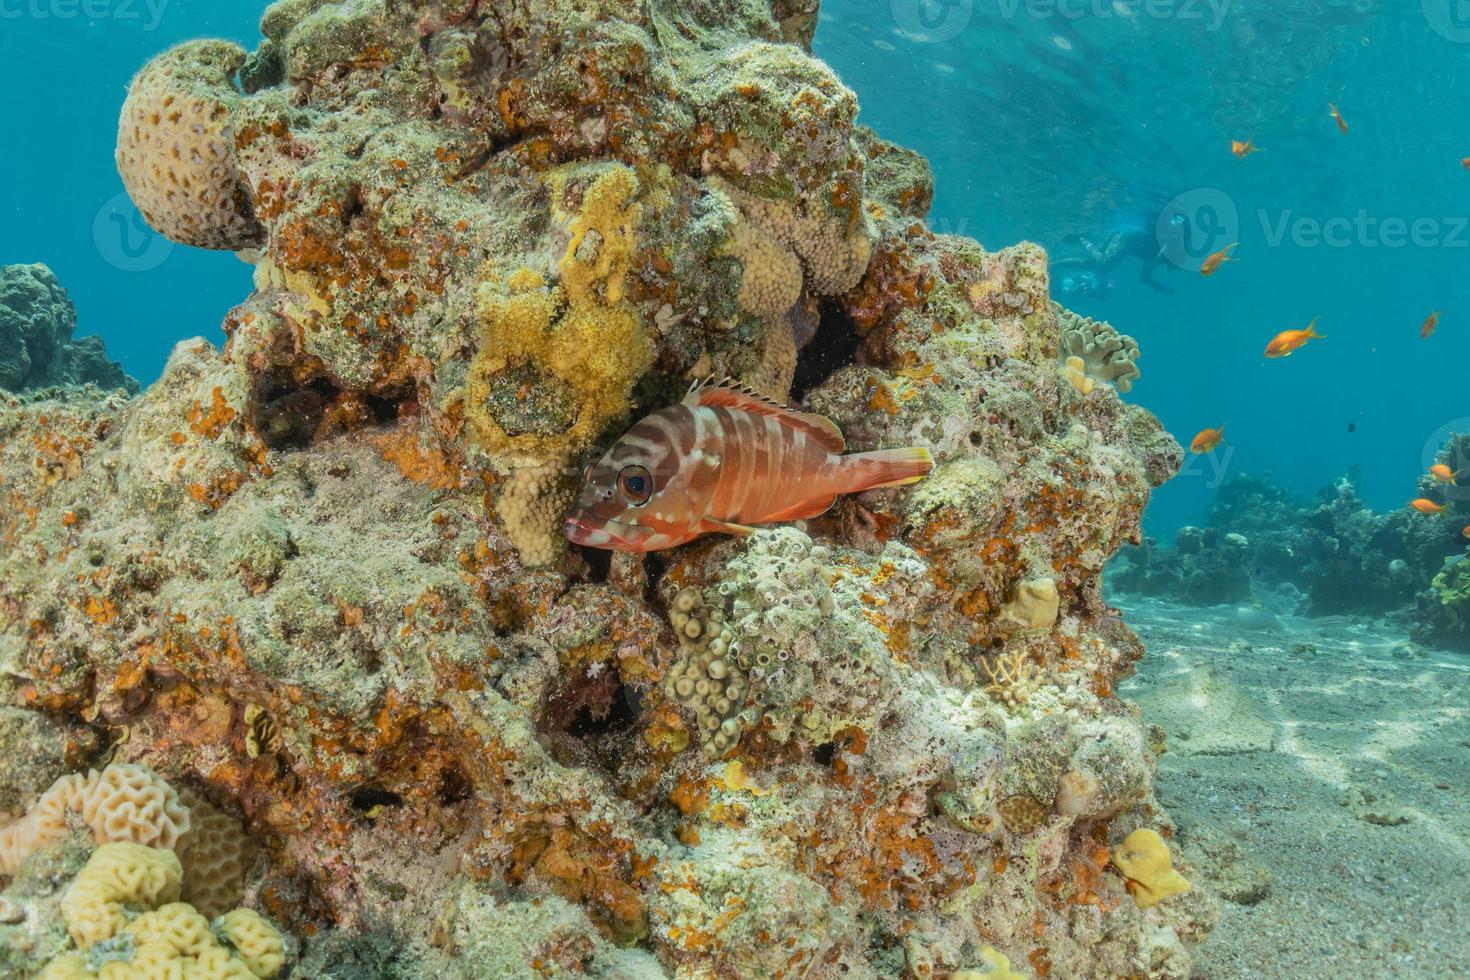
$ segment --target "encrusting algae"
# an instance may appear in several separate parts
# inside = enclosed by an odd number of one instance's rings
[[[1103,563],[1140,533],[1145,501],[1179,467],[1183,451],[1150,414],[1118,397],[1137,379],[1136,344],[1050,304],[1046,253],[1031,244],[995,251],[926,227],[934,181],[923,159],[856,125],[857,99],[809,49],[817,4],[627,4],[582,0],[495,6],[282,0],[267,7],[257,50],[185,44],[160,57],[128,94],[127,120],[149,120],[185,91],[208,124],[123,141],[124,182],[144,197],[205,167],[207,182],[156,218],[160,232],[255,262],[255,287],[225,319],[226,346],[181,342],[158,382],[134,398],[0,399],[0,709],[28,720],[0,726],[0,784],[17,814],[87,766],[136,765],[196,794],[249,832],[249,847],[224,854],[225,828],[211,818],[205,867],[238,882],[185,914],[192,845],[72,834],[47,840],[0,883],[25,920],[0,923],[0,970],[100,975],[126,953],[236,975],[333,976],[341,963],[372,976],[935,976],[1186,977],[1215,911],[1199,886],[1142,909],[1119,845],[1141,828],[1166,828],[1143,726],[1114,691],[1143,649],[1099,593]],[[655,552],[589,549],[562,536],[586,464],[709,377],[792,419],[840,461],[908,449],[908,472],[838,486],[738,519]],[[163,886],[102,915],[81,948],[66,928],[64,896],[99,846],[143,847]],[[764,491],[791,475],[769,468],[736,481]]]

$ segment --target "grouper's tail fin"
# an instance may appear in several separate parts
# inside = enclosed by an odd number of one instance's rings
[[[934,464],[933,458],[928,450],[920,447],[908,447],[856,454],[849,457],[854,486],[845,492],[855,493],[878,488],[902,486],[918,482],[932,471]]]

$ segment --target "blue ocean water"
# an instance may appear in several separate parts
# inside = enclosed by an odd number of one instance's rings
[[[861,96],[864,122],[929,156],[938,182],[934,229],[974,236],[991,248],[1030,238],[1077,265],[1057,269],[1056,279],[1086,271],[1086,248],[1132,226],[1134,250],[1166,255],[1153,276],[1165,293],[1140,281],[1141,259],[1126,257],[1098,276],[1102,289],[1057,297],[1079,312],[1108,320],[1141,343],[1143,377],[1129,397],[1154,411],[1183,442],[1206,426],[1227,425],[1228,447],[1214,459],[1196,459],[1158,494],[1148,521],[1160,534],[1199,517],[1225,475],[1267,471],[1306,494],[1357,465],[1364,497],[1379,509],[1401,506],[1448,428],[1468,429],[1465,379],[1470,350],[1470,174],[1459,162],[1470,154],[1470,12],[1453,0],[825,0],[815,48]],[[249,269],[232,256],[171,245],[145,228],[127,202],[112,164],[116,113],[131,75],[150,55],[191,36],[221,36],[255,46],[258,5],[180,0],[0,0],[0,86],[9,93],[6,151],[0,159],[0,260],[52,265],[79,307],[83,332],[100,332],[130,374],[152,381],[174,341],[191,335],[218,337],[221,318],[249,290]],[[1273,335],[1316,318],[1327,337],[1288,359],[1267,361],[1261,352]],[[1196,271],[1204,254],[1239,240],[1238,259],[1207,279]],[[1153,233],[1160,213],[1186,223],[1184,249],[1167,249]],[[1432,309],[1442,312],[1441,330],[1423,342],[1418,329]],[[1263,151],[1239,160],[1229,150],[1233,139],[1252,139]],[[1339,105],[1350,132],[1338,131],[1327,104]]]

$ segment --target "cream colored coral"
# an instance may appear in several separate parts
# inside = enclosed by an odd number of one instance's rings
[[[202,40],[184,43],[151,60],[134,79],[120,115],[116,155],[117,167],[131,199],[152,227],[174,241],[204,248],[238,250],[264,243],[265,233],[254,216],[249,194],[237,167],[232,114],[240,99],[233,78],[246,59],[246,51],[227,41]]]
[[[173,851],[130,843],[118,842],[100,845],[71,884],[61,904],[62,915],[72,939],[84,950],[96,943],[113,937],[126,923],[125,908],[131,906],[153,907],[178,900],[183,870]]]
[[[255,848],[237,821],[216,809],[207,801],[185,788],[178,792],[180,801],[189,808],[191,829],[180,840],[175,849],[184,866],[182,896],[207,918],[217,916],[238,905],[242,899],[244,875],[255,854]]]
[[[264,918],[254,911],[241,908],[228,913],[218,919],[215,924],[215,930],[221,939],[234,949],[236,955],[257,977],[273,977],[285,963],[284,945],[280,935]]]
[[[218,918],[213,925],[191,905],[176,901],[183,873],[177,857],[171,851],[125,843],[112,843],[99,846],[71,884],[61,904],[62,916],[75,943],[84,952],[103,942],[126,936],[131,942],[108,945],[108,956],[97,958],[95,973],[85,956],[70,953],[53,960],[41,974],[41,980],[163,980],[266,980],[277,975],[286,962],[283,938],[262,916],[241,908]]]
[[[840,295],[855,287],[867,270],[876,234],[871,219],[864,210],[855,222],[828,212],[820,201],[795,203],[760,197],[737,188],[720,178],[711,177],[710,184],[733,200],[747,219],[773,241],[794,251],[806,270],[808,284],[817,295]]]
[[[798,361],[798,351],[792,329],[788,322],[784,319],[768,324],[765,333],[765,342],[760,363],[755,376],[750,379],[751,386],[761,393],[779,403],[784,403],[788,400]]]
[[[126,926],[122,931],[132,935],[139,945],[162,944],[169,946],[182,956],[198,956],[215,945],[208,920],[191,905],[177,901],[145,913]]]
[[[734,228],[730,251],[742,264],[742,279],[737,301],[740,311],[765,319],[782,318],[799,300],[803,282],[802,265],[796,254],[776,241],[750,221],[739,221]]]
[[[1096,321],[1065,309],[1053,302],[1052,309],[1057,317],[1061,332],[1060,351],[1063,373],[1069,373],[1074,360],[1080,360],[1084,375],[1096,381],[1110,383],[1120,392],[1128,392],[1141,374],[1135,362],[1141,353],[1134,338],[1121,334],[1106,322]]]
[[[1058,619],[1060,599],[1055,581],[1050,578],[1038,578],[1018,583],[1011,600],[1002,607],[999,619],[1003,626],[1022,629],[1041,629],[1051,627]]]
[[[578,484],[559,465],[552,465],[519,469],[509,478],[496,503],[502,529],[519,553],[523,563],[528,566],[541,566],[554,563],[564,548],[563,524],[566,514],[576,497]]]
[[[13,876],[26,857],[36,849],[64,838],[67,832],[66,813],[78,813],[98,844],[121,841],[172,849],[191,828],[190,815],[172,788],[148,768],[127,764],[113,764],[101,770],[61,777],[40,799],[24,818],[0,830],[0,874]]]

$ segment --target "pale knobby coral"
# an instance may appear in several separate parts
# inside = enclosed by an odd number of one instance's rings
[[[524,564],[528,566],[552,565],[564,550],[563,521],[567,510],[576,498],[577,486],[575,475],[567,472],[560,465],[550,464],[542,467],[525,467],[516,469],[506,481],[496,501],[496,510],[506,537],[516,548]]]

